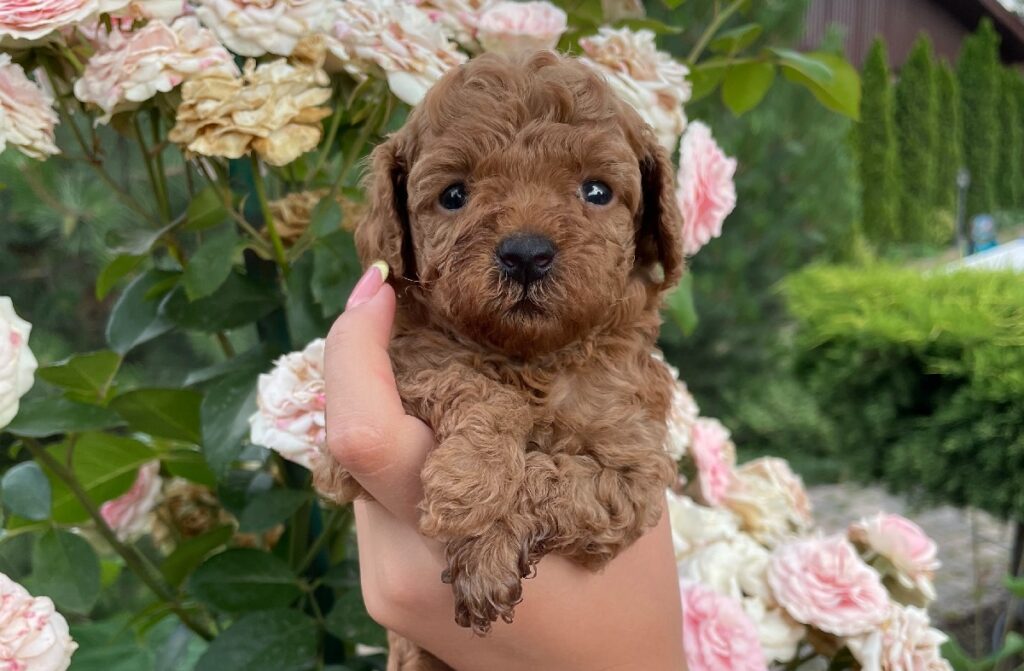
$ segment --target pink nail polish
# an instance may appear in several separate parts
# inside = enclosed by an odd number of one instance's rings
[[[346,309],[351,309],[368,301],[374,297],[383,285],[389,275],[389,267],[385,261],[375,261],[366,271],[354,287],[347,301]]]

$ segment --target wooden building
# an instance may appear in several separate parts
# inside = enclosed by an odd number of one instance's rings
[[[924,30],[930,35],[939,56],[954,62],[963,38],[974,30],[983,17],[990,17],[1002,38],[1001,52],[1004,62],[1024,64],[1024,19],[1003,7],[997,0],[812,0],[807,15],[803,46],[814,49],[832,26],[837,25],[843,30],[846,55],[858,68],[862,64],[875,37],[880,34],[887,42],[892,67],[898,68],[906,58],[917,35]]]

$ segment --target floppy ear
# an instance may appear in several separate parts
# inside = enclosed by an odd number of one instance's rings
[[[667,152],[649,130],[643,134],[644,148],[639,160],[641,173],[642,205],[636,243],[636,264],[653,271],[658,263],[661,267],[661,276],[651,272],[651,276],[661,289],[669,288],[677,283],[683,271],[684,259],[682,238],[683,232],[683,221],[675,194],[673,168]]]
[[[358,253],[364,266],[378,260],[385,260],[391,268],[393,277],[396,281],[416,279],[416,268],[407,203],[407,186],[408,162],[403,150],[403,143],[397,135],[376,147],[372,153],[370,163],[371,169],[366,180],[366,189],[368,196],[368,209],[357,225],[354,236]]]

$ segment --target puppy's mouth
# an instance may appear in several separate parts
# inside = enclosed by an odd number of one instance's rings
[[[528,288],[524,290],[521,296],[508,310],[508,314],[512,316],[523,317],[538,317],[544,315],[545,311],[541,306],[530,297]]]

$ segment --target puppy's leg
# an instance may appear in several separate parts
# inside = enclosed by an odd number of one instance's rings
[[[361,497],[370,498],[368,494],[349,472],[339,465],[330,454],[323,454],[319,463],[313,468],[313,487],[324,499],[336,505],[343,505]]]
[[[458,623],[482,633],[499,617],[508,620],[520,596],[522,538],[516,532],[522,526],[509,521],[521,500],[527,438],[532,426],[531,410],[520,394],[465,367],[450,367],[429,376],[420,374],[414,384],[406,384],[403,397],[417,396],[414,391],[425,391],[417,410],[433,426],[439,446],[429,455],[421,475],[424,489],[420,530],[426,535],[446,542],[449,566],[442,577],[453,585]]]

